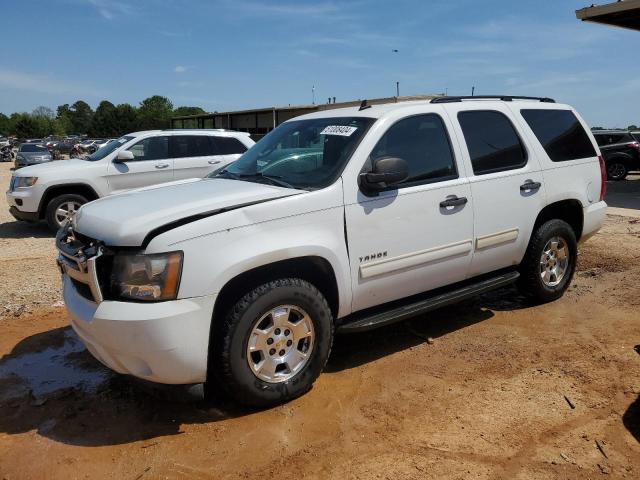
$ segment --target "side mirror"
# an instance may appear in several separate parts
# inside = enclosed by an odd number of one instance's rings
[[[399,183],[406,179],[409,175],[409,168],[408,164],[404,159],[396,157],[382,157],[374,162],[372,172],[360,174],[360,186],[366,192],[377,192]]]
[[[119,151],[115,159],[114,158],[114,163],[123,163],[125,162],[134,160],[134,156],[132,152],[128,150],[122,150],[120,151]]]

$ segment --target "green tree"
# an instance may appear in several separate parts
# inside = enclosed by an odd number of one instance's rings
[[[35,108],[31,114],[31,116],[36,125],[36,136],[42,137],[52,134],[54,129],[53,125],[54,117],[54,112],[49,108],[44,106],[40,106]]]
[[[136,109],[129,104],[120,104],[115,107],[115,111],[116,123],[118,127],[118,131],[117,135],[122,135],[138,130],[138,114]]]
[[[0,134],[5,136],[10,134],[11,126],[11,121],[9,117],[3,113],[0,113]]]
[[[80,100],[75,102],[69,109],[69,117],[72,125],[73,133],[78,133],[80,134],[87,133],[91,127],[91,121],[94,113],[90,106],[85,102]]]
[[[92,119],[91,127],[89,133],[94,136],[105,137],[109,137],[116,136],[120,133],[118,123],[117,125],[116,107],[111,102],[104,100],[98,106]]]
[[[632,124],[627,127],[627,130],[631,131],[634,130],[638,130],[638,126]]]
[[[39,127],[37,122],[27,113],[17,114],[17,115],[14,127],[14,132],[18,138],[24,138],[37,137],[39,133],[38,129]]]
[[[199,107],[186,106],[182,106],[176,108],[173,112],[173,116],[185,116],[203,114],[207,113],[206,111]]]
[[[173,106],[169,99],[165,97],[157,95],[155,95],[142,101],[138,110],[139,128],[144,130],[149,129],[155,129],[168,128],[173,111]]]

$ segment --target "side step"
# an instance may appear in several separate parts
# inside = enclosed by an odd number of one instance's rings
[[[346,318],[344,323],[338,326],[338,332],[345,333],[363,332],[398,322],[435,309],[514,283],[521,275],[516,271],[511,271],[479,280],[474,278],[471,282],[456,284],[453,288],[443,292],[439,289],[435,292],[428,292],[427,296],[411,297],[398,306],[398,302],[392,302],[387,306],[378,307],[361,312],[357,312],[351,316]]]

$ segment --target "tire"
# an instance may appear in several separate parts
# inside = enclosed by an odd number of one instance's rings
[[[226,314],[219,326],[213,329],[206,390],[214,394],[221,391],[239,403],[252,407],[265,408],[284,403],[302,395],[308,391],[323,369],[329,357],[334,335],[334,324],[331,311],[325,298],[314,286],[303,280],[295,278],[284,278],[261,285],[244,295]],[[265,365],[272,359],[285,362],[289,358],[298,358],[295,354],[299,347],[303,349],[308,338],[312,338],[304,363],[298,363],[300,369],[288,371],[290,362],[284,363],[285,367],[269,381],[259,377],[262,373],[253,372],[262,357]],[[294,335],[293,330],[280,329],[280,340],[275,336],[285,316],[297,322],[293,325],[307,326],[308,322],[312,323],[311,336],[299,340],[289,348],[282,341],[288,339],[283,335]],[[256,331],[257,327],[271,332],[263,335],[265,349],[249,353],[249,342],[258,343]],[[300,320],[300,312],[306,312],[307,316]],[[291,307],[287,314],[283,314],[285,306]],[[269,315],[275,311],[283,315]],[[285,348],[290,349],[282,356]],[[273,342],[267,347],[269,339]],[[272,324],[270,329],[265,325]]]
[[[538,227],[533,233],[523,260],[519,267],[520,276],[517,286],[522,294],[542,303],[546,303],[560,298],[568,288],[575,271],[577,256],[577,243],[574,231],[568,223],[558,219],[554,219],[546,222]],[[567,262],[562,275],[556,275],[555,281],[553,275],[544,272],[555,262],[562,267],[561,255],[554,254],[552,258],[547,257],[543,258],[544,253],[549,247],[553,239],[561,239],[565,249]]]
[[[624,161],[616,159],[606,162],[607,180],[618,181],[624,180],[627,176],[629,171],[627,165]]]
[[[50,231],[57,232],[62,225],[59,220],[58,211],[59,208],[65,208],[65,204],[75,204],[75,210],[89,201],[84,196],[76,194],[62,194],[51,199],[47,205],[45,214],[45,218]]]

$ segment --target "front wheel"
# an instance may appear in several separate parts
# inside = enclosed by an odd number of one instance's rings
[[[553,219],[542,224],[534,231],[524,258],[519,268],[521,274],[517,285],[522,294],[544,303],[555,300],[561,297],[568,287],[575,271],[577,255],[577,243],[574,231],[568,223],[558,219]]]
[[[300,396],[308,391],[326,364],[332,345],[334,329],[331,311],[324,296],[311,283],[295,278],[287,278],[269,282],[254,289],[245,295],[230,309],[222,323],[212,333],[213,347],[209,362],[207,390],[214,391],[220,389],[239,402],[250,406],[263,408],[280,404]]]
[[[85,197],[77,194],[64,194],[53,198],[48,204],[46,208],[45,216],[47,224],[51,230],[55,232],[72,219],[78,209],[88,201]]]

